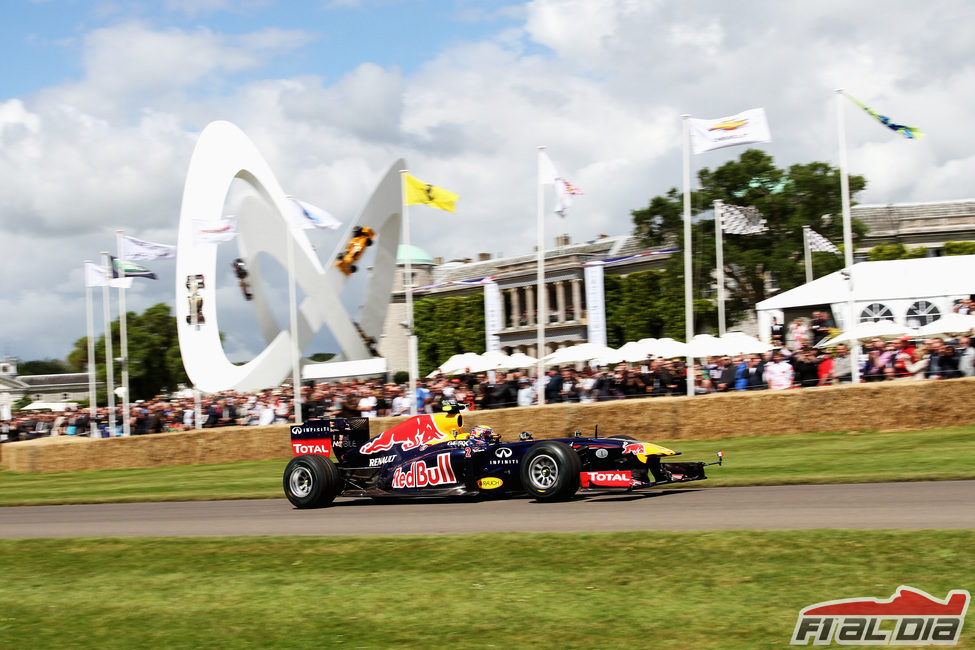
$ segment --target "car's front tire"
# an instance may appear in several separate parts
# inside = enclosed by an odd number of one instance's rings
[[[568,445],[558,441],[542,441],[532,447],[525,455],[521,464],[520,472],[523,488],[533,497],[542,501],[559,501],[571,499],[580,488],[581,461],[577,452]]]
[[[283,476],[284,491],[289,501],[297,508],[317,508],[330,505],[341,490],[341,478],[338,470],[328,458],[318,455],[309,455],[296,456],[288,463]]]

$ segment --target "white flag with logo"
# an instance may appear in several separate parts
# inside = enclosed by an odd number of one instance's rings
[[[572,197],[576,195],[582,195],[585,193],[559,174],[550,159],[543,150],[540,155],[539,183],[543,185],[552,184],[554,187],[556,198],[556,205],[554,212],[561,217],[565,217],[565,213],[571,205]]]
[[[721,204],[718,210],[720,214],[718,216],[721,220],[722,231],[726,234],[746,235],[757,234],[768,231],[765,220],[756,208],[749,206],[740,206],[728,204]]]
[[[744,111],[736,115],[717,119],[690,119],[690,130],[694,153],[699,154],[704,152],[727,147],[756,143],[771,142],[771,136],[769,127],[763,107]]]
[[[292,217],[296,225],[305,230],[320,229],[337,230],[341,225],[341,221],[325,210],[309,203],[297,199],[293,197],[289,197],[295,209],[294,210]]]
[[[237,219],[233,215],[215,220],[193,220],[193,238],[195,244],[214,243],[214,244],[233,240],[237,234]]]
[[[809,228],[807,228],[809,248],[811,252],[827,252],[839,255],[841,252],[836,246],[823,236]]]
[[[127,261],[149,261],[165,259],[172,259],[176,257],[176,247],[171,245],[156,243],[138,239],[130,236],[124,235],[122,238],[122,252],[121,256]]]
[[[128,289],[132,286],[132,278],[112,278],[110,273],[107,268],[90,262],[85,262],[84,268],[85,274],[85,287],[98,287],[105,286]]]

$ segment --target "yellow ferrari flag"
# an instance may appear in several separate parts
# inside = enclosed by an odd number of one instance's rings
[[[406,205],[426,205],[453,212],[455,203],[459,197],[450,191],[425,183],[408,174],[404,174],[406,183]]]

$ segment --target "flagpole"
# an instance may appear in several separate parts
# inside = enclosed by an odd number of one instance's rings
[[[545,322],[547,318],[547,293],[545,285],[544,254],[544,196],[542,178],[542,169],[545,146],[539,146],[537,157],[537,173],[538,177],[537,188],[537,289],[536,293],[537,313],[536,319],[537,339],[537,359],[536,380],[537,404],[541,405],[545,404],[544,387],[545,361]]]
[[[406,175],[409,170],[400,170],[401,180],[403,239],[405,269],[403,277],[407,320],[408,340],[408,369],[409,377],[408,382],[407,397],[409,401],[411,417],[417,415],[418,409],[416,394],[416,384],[418,373],[418,353],[417,341],[414,331],[413,298],[413,282],[410,246],[410,227]]]
[[[803,238],[804,258],[806,283],[813,281],[813,272],[811,258],[811,251],[809,241],[809,225],[803,225]]]
[[[121,378],[123,408],[122,412],[123,422],[123,436],[131,436],[130,419],[130,411],[128,365],[127,328],[127,320],[124,279],[125,275],[125,264],[122,240],[123,230],[116,230],[117,260],[119,268],[119,276],[122,280],[118,289],[119,296],[120,330]]]
[[[293,246],[294,242],[293,224],[289,220],[285,233],[287,240],[287,256],[289,287],[289,304],[290,326],[292,369],[292,379],[294,422],[297,426],[303,424],[301,409],[302,400],[301,389],[300,362],[300,353],[297,328],[297,306],[295,276],[295,267]]]
[[[856,318],[854,310],[853,249],[852,238],[851,217],[847,160],[845,125],[843,111],[843,89],[835,89],[838,129],[841,193],[844,239],[844,253],[848,284],[847,307],[848,321],[846,331],[852,333],[856,323]],[[851,337],[850,343],[851,365],[851,379],[854,384],[858,384],[860,380],[859,361],[860,349],[859,342]]]
[[[92,295],[87,276],[88,266],[91,261],[87,259],[84,263],[85,275],[86,324],[87,338],[87,349],[88,359],[87,368],[89,387],[90,437],[94,439],[97,428],[97,402],[95,368],[95,355]]]
[[[692,269],[691,232],[690,155],[690,137],[689,124],[690,114],[683,114],[683,181],[684,185],[683,206],[684,228],[684,245],[685,305],[685,335],[688,346],[685,360],[686,366],[686,384],[688,396],[694,396],[694,364],[690,344],[694,334]]]
[[[716,250],[717,283],[718,313],[718,331],[719,337],[723,337],[725,333],[725,285],[723,261],[723,228],[721,210],[724,203],[720,200],[714,200],[714,207]]]
[[[108,418],[108,437],[112,437],[115,432],[116,421],[114,395],[114,367],[110,315],[110,303],[109,280],[103,286],[102,296],[105,337],[106,383]],[[112,275],[111,262],[108,252],[101,252],[103,266],[108,269],[109,279]]]

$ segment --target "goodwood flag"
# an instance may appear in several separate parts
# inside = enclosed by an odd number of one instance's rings
[[[844,92],[844,95],[882,124],[893,131],[900,133],[908,139],[919,139],[925,135],[917,128],[895,123],[888,117],[879,113],[868,107],[850,95]]]
[[[756,143],[771,142],[771,136],[764,108],[756,108],[747,110],[732,116],[716,119],[690,119],[690,131],[694,153],[698,154],[708,151],[733,146]]]
[[[721,220],[722,230],[725,234],[746,235],[757,234],[768,231],[765,220],[756,208],[748,206],[740,206],[728,204],[721,204],[719,211]]]
[[[827,239],[818,233],[807,227],[808,244],[811,252],[827,252],[839,255],[841,252],[838,248]]]

